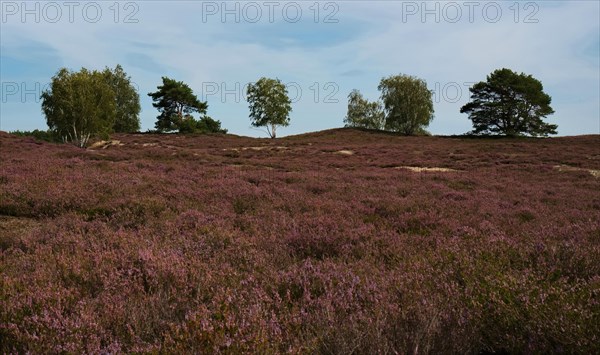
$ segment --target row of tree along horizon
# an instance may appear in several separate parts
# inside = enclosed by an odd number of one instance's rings
[[[16,132],[25,135],[32,135],[45,140],[70,142],[84,148],[92,138],[106,139],[111,133],[131,133],[140,131],[140,107],[139,95],[121,66],[117,65],[114,69],[107,68],[102,71],[83,69],[76,72],[62,67],[52,79],[49,88],[42,93],[42,109],[49,127],[48,131]],[[530,75],[503,68],[495,71],[488,76],[486,81],[476,83],[470,90],[472,100],[461,108],[461,113],[467,113],[475,128],[469,134],[483,135],[530,136],[545,136],[556,133],[557,125],[545,123],[542,119],[555,112],[550,108],[551,97],[543,91],[542,83]],[[417,77],[402,74],[382,78],[378,86],[381,96],[380,100],[371,102],[365,99],[358,89],[353,90],[348,96],[348,111],[344,120],[345,126],[395,132],[406,135],[420,135],[429,134],[426,129],[434,117],[433,91],[429,90],[425,81]],[[156,133],[178,132],[182,133],[227,133],[220,122],[207,115],[208,103],[199,100],[190,87],[183,82],[162,76],[162,83],[155,92],[148,93],[159,113],[155,125]],[[249,117],[253,127],[264,127],[270,138],[276,138],[277,127],[289,125],[292,108],[286,87],[280,80],[262,77],[256,82],[248,85],[246,94],[249,107]]]

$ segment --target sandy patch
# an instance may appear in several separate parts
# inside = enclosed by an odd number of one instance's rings
[[[89,147],[88,149],[106,149],[111,146],[121,146],[125,145],[118,140],[110,140],[108,141],[100,141],[96,142]]]
[[[288,149],[287,147],[283,146],[260,146],[256,147],[243,147],[242,150],[253,150],[257,151],[264,150],[281,150]]]
[[[270,150],[284,150],[289,149],[288,147],[284,146],[253,146],[249,147],[229,148],[221,149],[224,151],[237,151],[235,152],[251,150],[255,151]]]
[[[354,155],[355,153],[354,151],[348,150],[342,150],[335,152],[335,154],[346,155],[351,156],[349,155]]]
[[[566,165],[558,165],[553,168],[559,171],[564,172],[582,171],[587,172],[596,178],[600,178],[600,170],[589,169],[583,168],[574,167]]]
[[[252,164],[226,164],[225,166],[236,169],[237,170],[242,170],[246,168],[249,169],[267,170],[271,170],[272,171],[276,169],[274,168],[269,166],[265,166]]]
[[[448,168],[434,167],[421,167],[401,166],[397,166],[399,167],[394,167],[394,169],[402,169],[409,170],[415,172],[461,172],[458,170]]]

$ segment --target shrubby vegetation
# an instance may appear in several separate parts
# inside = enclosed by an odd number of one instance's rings
[[[268,141],[212,134],[200,140],[192,136],[121,135],[119,142],[88,150],[35,142],[21,135],[49,141],[67,140],[83,148],[92,137],[139,130],[139,97],[121,66],[101,71],[60,69],[41,99],[49,130],[0,135],[0,353],[600,353],[600,220],[598,136],[559,138],[553,140],[430,138],[406,138],[378,132],[343,129]],[[541,120],[554,112],[539,80],[503,68],[472,88],[472,101],[461,109],[473,120],[475,134],[554,135],[556,127]],[[380,80],[381,101],[370,102],[356,89],[349,96],[346,126],[422,135],[434,116],[431,93],[422,79],[398,74]],[[150,93],[158,112],[156,132],[225,133],[220,122],[206,115],[208,104],[199,100],[187,84],[165,77],[156,92]],[[263,127],[275,139],[277,127],[290,124],[291,103],[284,85],[277,79],[262,78],[247,89],[252,126]]]
[[[409,137],[344,129],[271,141],[231,136],[122,135],[119,144],[99,151],[75,149],[69,145],[31,144],[31,140],[0,133],[0,353],[475,353],[600,353],[600,238],[600,183],[599,136],[555,138],[551,140],[430,138]],[[453,169],[416,172],[404,167],[424,167]],[[336,154],[342,150],[353,151],[354,155]]]
[[[201,134],[218,133],[224,134],[227,133],[227,129],[221,128],[221,121],[215,120],[208,116],[204,115],[198,120],[193,119],[193,117],[188,117],[182,121],[179,127],[179,133],[199,133]]]
[[[381,92],[381,101],[371,102],[363,98],[358,90],[353,90],[348,97],[348,112],[344,121],[347,127],[351,127],[384,130],[409,135],[419,135],[428,134],[426,128],[433,118],[434,111],[431,91],[427,89],[427,83],[423,80],[412,76],[402,75],[397,75],[381,79],[378,88]]]
[[[37,140],[49,142],[54,143],[58,143],[63,141],[61,137],[54,131],[50,130],[40,130],[36,129],[32,131],[18,131],[20,130],[9,132],[15,136],[24,137],[32,137]]]

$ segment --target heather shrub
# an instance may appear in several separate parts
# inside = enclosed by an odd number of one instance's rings
[[[506,140],[399,136],[352,130],[340,130],[274,141],[222,135],[114,135],[124,145],[95,150],[35,142],[28,138],[0,134],[0,353],[117,353],[121,352],[336,353],[598,353],[600,265],[598,178],[585,170],[557,169],[558,164],[598,171],[598,137]],[[450,167],[460,172],[412,171],[401,167]],[[335,154],[342,149],[355,151],[354,155]],[[236,158],[223,149],[236,149]]]
[[[233,209],[236,214],[241,214],[250,213],[255,212],[259,201],[257,197],[252,195],[247,195],[245,196],[240,196],[234,199],[233,204]]]
[[[352,241],[350,237],[339,233],[339,226],[330,222],[324,218],[320,218],[297,225],[293,225],[286,234],[285,244],[288,246],[292,255],[301,259],[308,258],[314,258],[320,260],[327,258],[336,257],[344,252]]]

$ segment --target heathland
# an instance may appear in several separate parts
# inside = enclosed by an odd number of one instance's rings
[[[563,352],[600,353],[600,136],[536,138],[402,137],[394,134],[350,129],[340,129],[271,140],[224,135],[117,134],[86,149],[0,133],[0,352],[43,353],[189,352],[328,353],[470,353],[493,352],[530,353]]]

